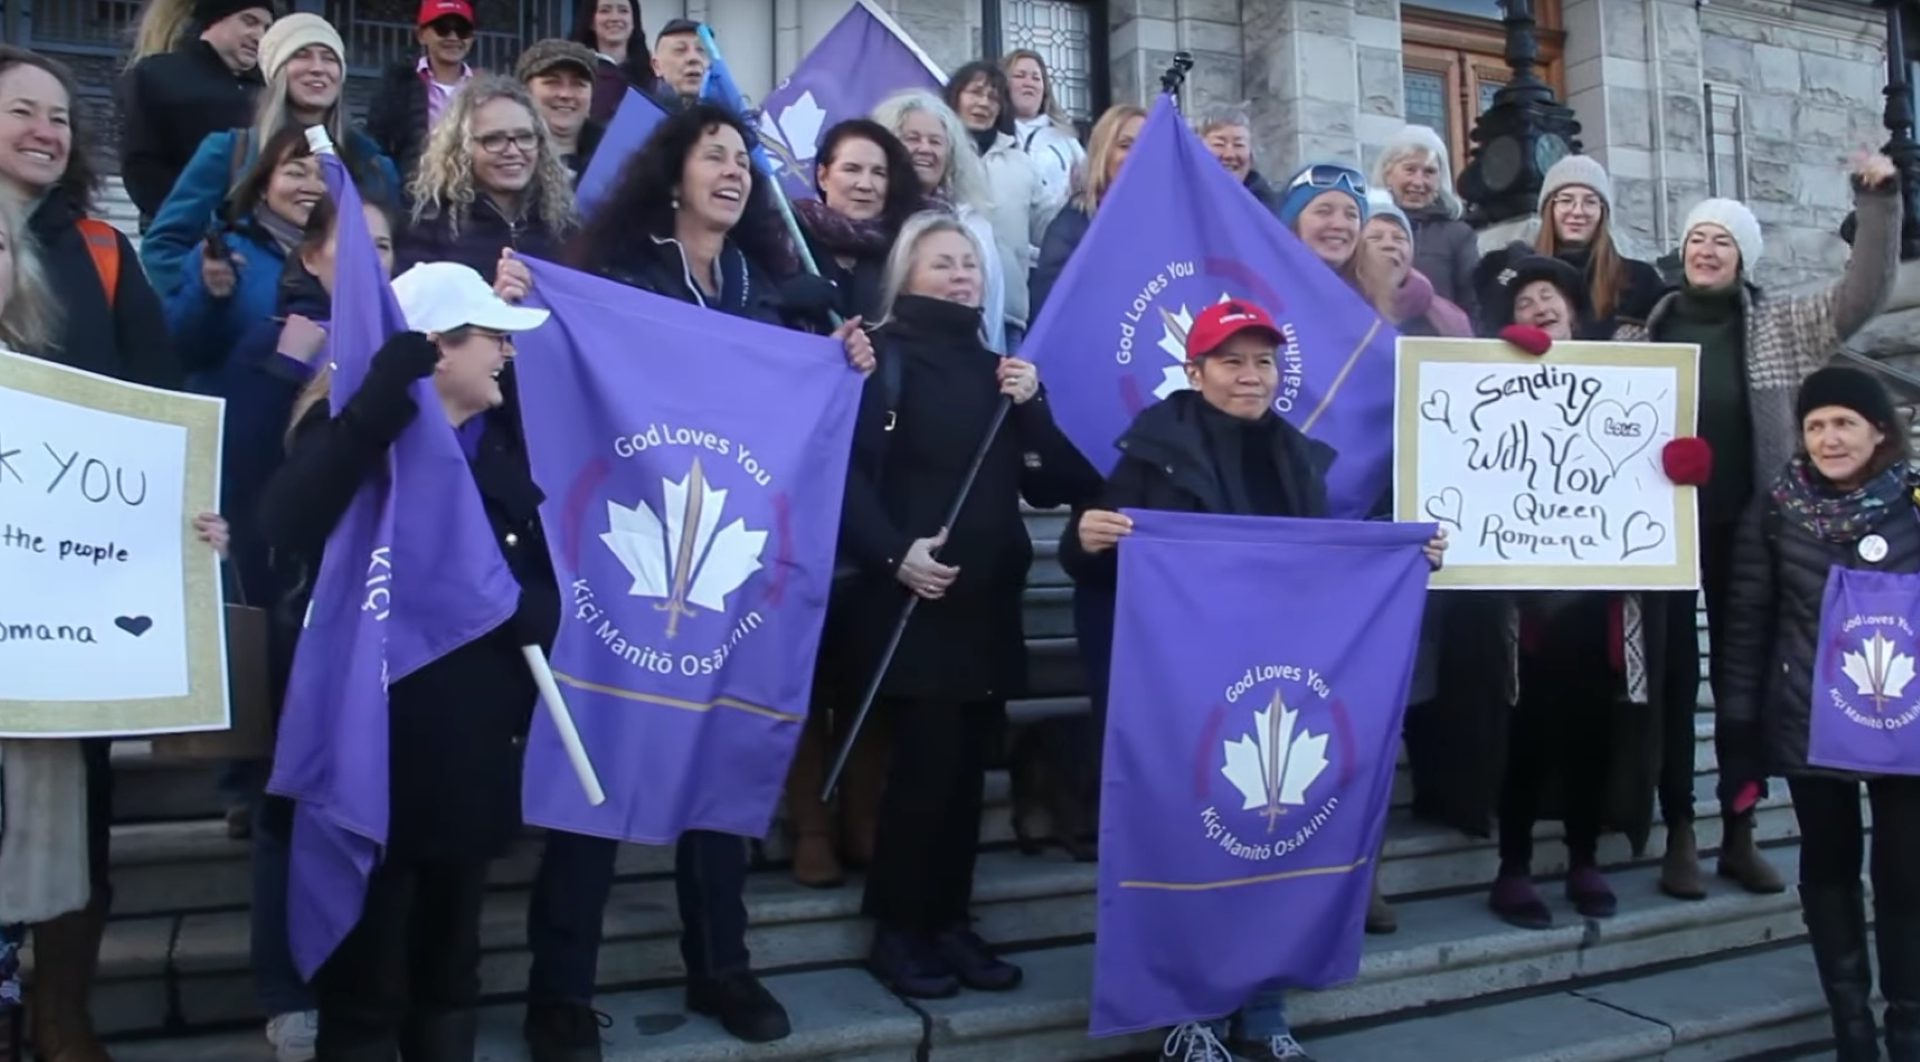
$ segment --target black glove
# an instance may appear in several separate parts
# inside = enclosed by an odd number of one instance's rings
[[[420,332],[395,333],[376,353],[360,386],[346,406],[346,414],[388,443],[404,430],[418,410],[408,391],[414,382],[433,373],[440,359],[439,347]]]
[[[831,332],[834,326],[832,318],[838,308],[839,290],[834,282],[812,274],[802,273],[781,283],[779,287],[779,300],[783,319],[791,325],[823,333]]]

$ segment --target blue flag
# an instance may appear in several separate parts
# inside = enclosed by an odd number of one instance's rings
[[[699,35],[710,59],[701,96],[703,100],[723,107],[739,117],[750,127],[758,131],[758,117],[748,106],[708,26],[702,22],[699,27]],[[764,177],[772,175],[775,171],[758,136],[749,151],[755,171]]]
[[[609,123],[585,171],[581,176],[576,187],[576,205],[580,216],[587,217],[612,188],[619,173],[629,158],[642,147],[666,115],[658,103],[634,89],[628,87],[622,102]]]
[[[883,11],[865,0],[857,0],[843,17],[764,100],[761,132],[778,168],[778,175],[791,198],[815,198],[814,162],[821,135],[841,120],[868,116],[885,97],[911,88],[939,92],[947,76]]]
[[[1164,97],[1155,110],[1021,349],[1043,364],[1055,416],[1062,429],[1098,469],[1110,470],[1118,457],[1114,444],[1142,408],[1185,386],[1185,332],[1202,308],[1229,298],[1249,299],[1271,312],[1283,333],[1275,411],[1310,436],[1334,446],[1339,455],[1328,476],[1330,512],[1337,517],[1363,518],[1371,513],[1389,488],[1396,333],[1388,323],[1220,166]]]
[[[394,444],[381,468],[364,483],[328,539],[297,648],[279,727],[270,791],[296,800],[290,858],[289,931],[295,962],[309,979],[360,918],[368,878],[389,835],[388,686],[508,621],[517,606],[519,589],[495,542],[464,454],[429,380],[412,385],[420,413]],[[322,153],[323,173],[338,209],[335,286],[328,338],[331,412],[337,417],[360,386],[374,355],[389,336],[406,328],[367,228],[360,198],[337,154]]]
[[[535,281],[531,300],[553,311],[550,325],[523,338],[519,390],[531,464],[547,496],[541,512],[563,598],[563,618],[550,660],[587,751],[602,771],[608,800],[596,808],[586,804],[547,716],[537,716],[529,741],[522,807],[528,823],[585,834],[664,845],[688,828],[761,836],[769,826],[806,711],[834,561],[853,417],[861,386],[838,341],[737,319],[530,258]]]
[[[1389,806],[1400,730],[1429,570],[1422,549],[1435,525],[1237,517],[1130,511],[1135,528],[1119,547],[1119,581],[1101,807],[1098,919],[1091,1033],[1107,1035],[1225,1017],[1265,986],[1319,988],[1356,976],[1371,878]]]

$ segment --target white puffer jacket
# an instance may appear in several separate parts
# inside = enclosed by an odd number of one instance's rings
[[[1076,173],[1085,166],[1086,152],[1072,127],[1042,114],[1034,119],[1016,119],[1016,138],[1018,145],[1032,160],[1040,180],[1050,216],[1056,214],[1069,199]]]
[[[1038,247],[1053,213],[1047,207],[1043,185],[1033,160],[1020,150],[1014,137],[1001,133],[982,159],[987,172],[992,203],[988,211],[1004,270],[1005,299],[1004,314],[1007,325],[1024,331],[1028,325],[1028,273],[1038,257]]]

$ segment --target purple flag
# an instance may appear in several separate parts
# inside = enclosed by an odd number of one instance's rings
[[[1920,775],[1920,683],[1915,682],[1916,659],[1920,659],[1920,576],[1832,567],[1824,594],[1810,718],[1808,762],[1815,766],[1874,774]]]
[[[428,380],[413,385],[420,413],[392,447],[382,470],[363,485],[329,536],[294,661],[277,739],[270,791],[297,801],[290,856],[289,931],[296,964],[309,979],[360,918],[367,880],[387,839],[389,812],[388,686],[504,623],[517,606],[518,588],[494,540],[464,456]],[[337,416],[359,387],[375,354],[388,336],[405,328],[367,228],[359,195],[336,154],[324,153],[322,170],[337,207],[337,277],[328,343],[331,412]]]
[[[541,369],[519,376],[523,421],[535,477],[548,495],[541,511],[563,597],[563,617],[550,661],[589,755],[603,770],[607,802],[588,806],[547,716],[536,716],[526,755],[523,812],[531,825],[663,845],[688,828],[761,836],[769,825],[806,711],[830,583],[860,378],[847,368],[840,342],[733,318],[532,259],[533,301],[552,310],[552,324],[521,340],[522,360]]]
[[[1284,335],[1274,410],[1310,436],[1332,445],[1340,454],[1328,476],[1330,512],[1337,517],[1362,518],[1371,514],[1389,486],[1396,332],[1219,165],[1164,97],[1153,111],[1117,180],[1023,345],[1024,355],[1043,361],[1055,417],[1064,432],[1100,470],[1110,470],[1118,456],[1114,444],[1141,408],[1185,387],[1185,336],[1193,318],[1210,303],[1248,298],[1271,312]]]
[[[587,216],[612,188],[619,173],[629,158],[642,147],[657,126],[667,116],[658,103],[629,87],[622,102],[609,123],[587,167],[576,185],[576,205],[580,216]]]
[[[1101,806],[1099,901],[1091,1034],[1101,1036],[1224,1017],[1264,986],[1318,988],[1357,974],[1369,886],[1390,800],[1400,729],[1429,569],[1421,550],[1435,525],[1236,517],[1131,511],[1135,529],[1119,548],[1119,588]]]
[[[940,90],[946,75],[886,14],[864,0],[858,1],[764,101],[760,131],[779,171],[780,178],[790,198],[816,198],[814,160],[820,136],[840,120],[868,116],[876,105],[895,92],[910,89]]]

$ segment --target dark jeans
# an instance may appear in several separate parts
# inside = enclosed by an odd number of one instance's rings
[[[603,914],[612,888],[618,841],[558,831],[549,831],[529,904],[528,935],[532,956],[528,993],[532,1001],[588,1004],[594,996]],[[741,836],[693,829],[682,834],[676,848],[675,883],[682,927],[681,952],[690,978],[701,979],[744,970],[751,964],[745,940],[747,917],[743,896],[748,862],[747,841]]]
[[[1576,867],[1594,864],[1606,798],[1615,678],[1607,655],[1604,601],[1596,605],[1582,601],[1546,623],[1538,644],[1520,658],[1520,699],[1512,717],[1499,813],[1499,849],[1502,873],[1530,873],[1533,839],[1543,789],[1551,778],[1562,785],[1566,839],[1571,865]]]
[[[479,997],[480,917],[486,886],[487,862],[431,863],[386,863],[376,868],[371,877],[361,919],[314,978],[319,1015],[318,1059],[388,1057],[396,1051],[404,1054],[408,1020],[473,1009]]]
[[[1866,845],[1860,808],[1860,782],[1805,776],[1787,780],[1800,830],[1800,880],[1803,885],[1853,885],[1860,880]],[[1883,913],[1920,914],[1920,777],[1884,777],[1866,783],[1874,830],[1870,871],[1876,908]]]
[[[316,1009],[313,992],[300,977],[291,950],[288,925],[288,901],[290,848],[287,836],[268,822],[263,787],[251,793],[254,827],[250,843],[251,896],[250,913],[250,958],[256,997],[263,1013],[270,1017]],[[264,786],[264,774],[257,778]]]
[[[892,759],[877,823],[875,852],[864,895],[864,910],[884,929],[935,932],[967,922],[978,846],[987,753],[1002,711],[998,702],[963,703],[891,699],[880,705],[894,725]]]
[[[1698,717],[1699,664],[1696,597],[1689,593],[1647,595],[1646,601],[1668,600],[1670,630],[1667,645],[1675,675],[1665,686],[1669,697],[1662,707],[1662,759],[1659,787],[1661,817],[1668,823],[1690,822],[1694,817],[1695,728]],[[1721,686],[1720,639],[1714,633],[1726,630],[1736,523],[1703,523],[1699,527],[1702,587],[1709,635],[1708,679],[1717,705],[1725,694]],[[1736,792],[1724,778],[1717,793],[1724,812],[1730,811]]]
[[[87,815],[87,836],[90,878],[95,902],[110,903],[112,890],[110,868],[110,842],[113,811],[113,777],[110,760],[111,739],[88,739],[82,742],[82,752],[86,775]]]

